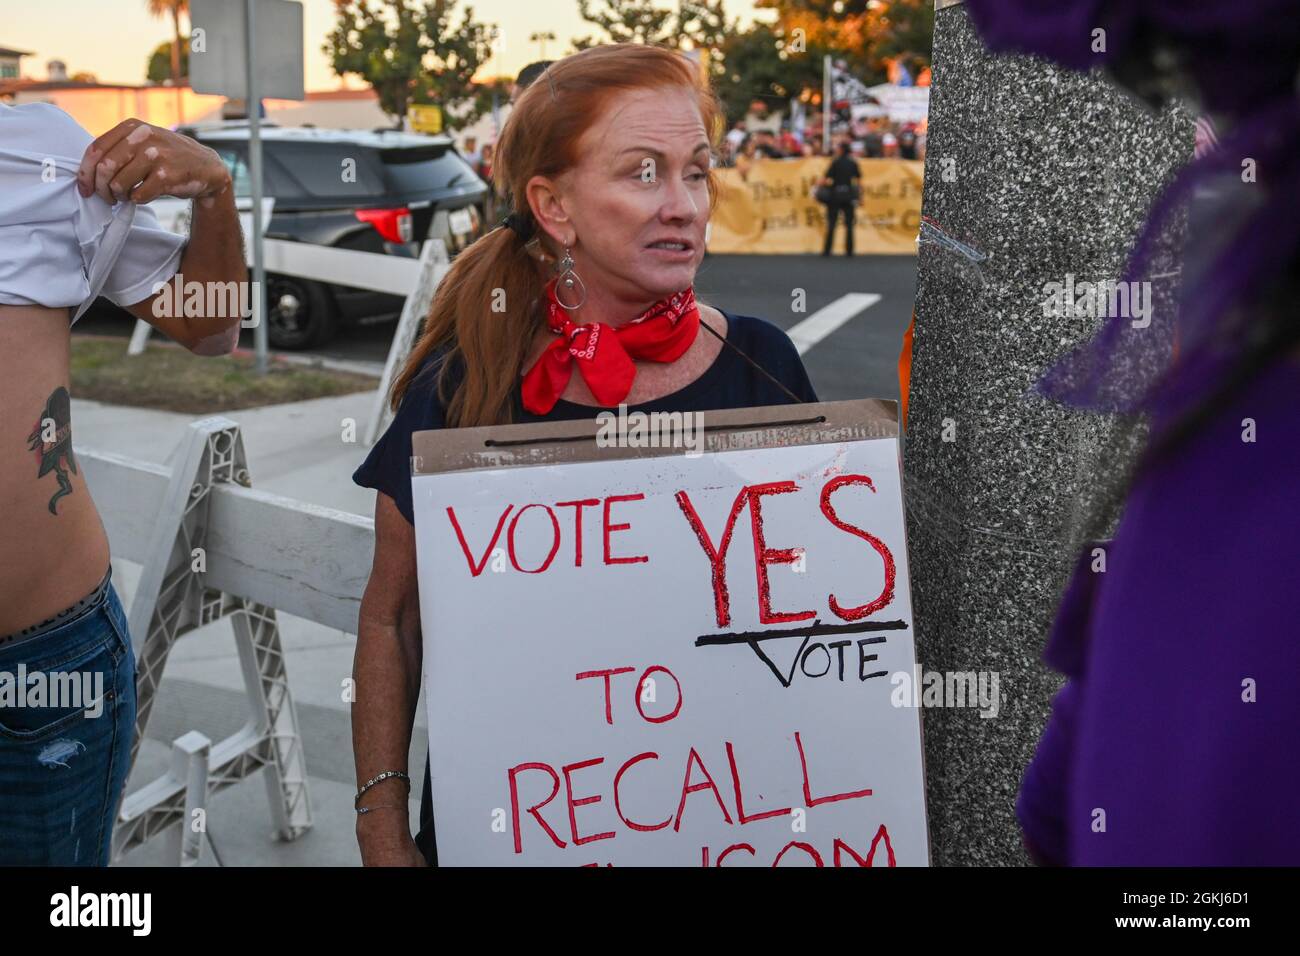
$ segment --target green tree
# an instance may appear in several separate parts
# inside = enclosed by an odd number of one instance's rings
[[[934,16],[934,0],[757,0],[756,6],[777,11],[777,24],[789,35],[801,29],[810,48],[815,46],[847,59],[858,77],[868,83],[883,82],[886,78],[886,60],[901,57],[910,63],[914,72],[930,63]]]
[[[467,6],[458,22],[455,16],[456,0],[430,0],[422,4],[407,0],[334,0],[337,22],[323,47],[337,76],[354,73],[373,86],[383,110],[395,119],[406,115],[408,104],[433,101],[443,107],[444,125],[454,131],[480,117],[491,101],[491,90],[474,85],[472,77],[490,57],[496,27],[475,21],[472,7]]]
[[[188,74],[187,66],[182,72],[182,62],[180,20],[182,14],[188,15],[188,0],[146,0],[146,6],[150,15],[156,18],[170,17],[173,25],[173,39],[171,43],[170,74],[173,84],[179,84],[181,77]],[[152,61],[149,67],[152,81]]]
[[[734,19],[728,22],[723,0],[680,0],[677,13],[679,31],[688,38],[696,48],[717,48],[729,37],[739,32],[739,22]]]
[[[168,78],[173,78],[171,60],[175,45],[170,41],[163,41],[150,55],[147,68],[147,81],[151,83],[164,83]],[[181,37],[182,41],[180,52],[179,74],[182,79],[189,79],[189,35]]]
[[[790,37],[777,25],[755,23],[750,30],[728,37],[721,46],[723,68],[715,78],[715,89],[730,123],[744,117],[753,99],[763,100],[772,109],[787,110],[789,99],[800,96],[804,90],[820,91],[822,82],[823,48],[805,46],[804,41]]]
[[[665,46],[680,49],[698,49],[714,53],[726,38],[737,30],[736,21],[727,22],[723,0],[679,0],[676,9],[660,6],[657,0],[578,0],[579,14],[583,20],[599,28],[599,35],[574,38],[571,42],[576,50],[608,42],[633,42]]]
[[[673,31],[675,13],[672,9],[660,7],[655,0],[578,0],[579,15],[585,21],[599,28],[602,35],[579,37],[572,40],[573,47],[578,50],[608,42],[633,42],[678,47],[678,40]]]

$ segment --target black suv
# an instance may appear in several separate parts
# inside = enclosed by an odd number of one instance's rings
[[[274,197],[274,210],[265,234],[269,238],[313,243],[344,249],[418,258],[420,243],[427,238],[442,238],[453,256],[483,232],[482,208],[489,188],[456,151],[450,138],[398,132],[262,126],[263,196]],[[401,310],[403,297],[268,272],[266,277],[268,337],[274,348],[307,349],[328,341],[340,322],[391,316]],[[229,167],[239,199],[251,195],[248,161],[248,126],[241,122],[208,127],[183,127],[179,130],[216,151]]]

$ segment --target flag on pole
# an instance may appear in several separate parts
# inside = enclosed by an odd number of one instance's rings
[[[829,155],[831,151],[832,95],[831,90],[832,59],[830,55],[825,55],[823,65],[823,90],[821,106],[822,110],[822,126],[823,152]]]
[[[867,86],[849,72],[844,61],[833,61],[828,55],[825,60],[826,77],[825,82],[828,102],[824,114],[827,130],[825,137],[826,148],[829,153],[830,132],[846,131],[851,128],[851,108],[854,104],[878,102]]]
[[[832,98],[837,109],[842,106],[846,107],[855,103],[870,102],[874,101],[868,87],[849,72],[844,61],[834,61],[831,66],[831,76]]]

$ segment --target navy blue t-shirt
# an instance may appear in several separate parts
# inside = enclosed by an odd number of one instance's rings
[[[388,494],[407,520],[413,524],[410,464],[413,432],[445,427],[445,410],[438,396],[437,382],[441,356],[431,357],[410,384],[390,426],[352,476],[356,484]],[[628,406],[628,411],[661,412],[707,411],[793,403],[793,399],[731,348],[724,346],[713,363],[695,380],[676,391],[649,402]],[[727,340],[803,401],[816,402],[817,397],[793,343],[782,329],[762,319],[723,312],[728,321]],[[559,400],[548,415],[538,416],[522,408],[519,386],[514,392],[514,422],[521,423],[594,418],[603,408]]]
[[[695,380],[677,391],[649,402],[628,406],[628,411],[659,412],[709,411],[794,403],[790,395],[735,351],[739,350],[801,400],[815,403],[818,399],[794,345],[782,329],[762,319],[723,312],[728,321],[727,340],[735,349],[724,346],[713,363]],[[442,356],[435,354],[412,380],[390,426],[352,477],[355,483],[389,495],[405,518],[413,524],[410,464],[413,432],[445,427],[445,410],[438,396],[437,380]],[[594,418],[603,408],[559,400],[549,414],[540,417],[523,409],[518,385],[513,397],[515,423]],[[426,761],[417,845],[430,865],[436,865],[430,774]]]

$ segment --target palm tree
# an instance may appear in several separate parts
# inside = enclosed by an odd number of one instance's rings
[[[180,86],[180,46],[181,42],[180,17],[182,13],[188,15],[188,0],[146,0],[147,9],[151,16],[158,18],[171,17],[174,31],[171,56],[171,71],[173,85]]]

